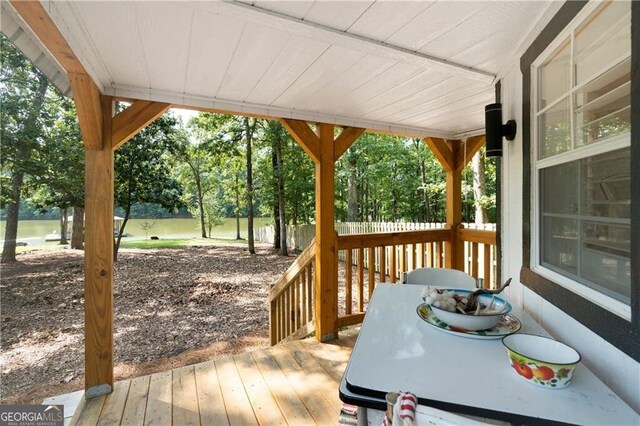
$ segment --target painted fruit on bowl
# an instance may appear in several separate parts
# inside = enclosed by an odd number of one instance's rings
[[[580,354],[574,349],[562,343],[546,337],[527,334],[516,334],[505,336],[502,340],[507,352],[508,358],[514,371],[523,379],[532,384],[549,389],[560,389],[566,387],[570,384],[575,369],[580,360]]]

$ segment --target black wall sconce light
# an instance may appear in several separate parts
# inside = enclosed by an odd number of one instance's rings
[[[485,106],[485,125],[486,147],[486,155],[489,157],[501,157],[503,150],[502,138],[504,137],[510,141],[515,138],[517,127],[515,120],[508,120],[506,124],[502,125],[502,107],[501,103],[496,103]]]

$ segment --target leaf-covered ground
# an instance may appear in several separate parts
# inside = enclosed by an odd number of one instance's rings
[[[250,256],[245,245],[219,244],[212,246],[195,246],[182,249],[141,250],[122,249],[115,267],[115,357],[114,361],[116,380],[148,374],[248,350],[268,346],[268,288],[296,258],[277,256],[268,245],[257,245],[258,255]],[[0,398],[3,403],[40,403],[44,398],[80,389],[84,387],[84,335],[83,252],[63,249],[54,251],[42,251],[19,255],[17,264],[3,265],[0,289],[1,312],[0,361],[1,377]]]

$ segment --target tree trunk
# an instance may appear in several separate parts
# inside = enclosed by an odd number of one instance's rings
[[[67,216],[68,212],[68,208],[61,208],[60,211],[60,230],[61,236],[59,245],[64,245],[68,244],[67,236],[68,222]]]
[[[236,239],[239,240],[241,239],[240,228],[240,199],[239,180],[239,176],[236,172],[235,180],[235,184],[236,206],[235,210],[236,216],[236,233],[237,231]]]
[[[114,252],[114,261],[117,261],[118,252],[120,245],[122,236],[124,235],[124,230],[129,218],[131,209],[131,205],[128,205],[125,211],[125,215],[123,221],[116,240],[115,239]]]
[[[196,175],[196,183],[198,202],[200,215],[200,219],[201,233],[202,238],[207,238],[207,234],[205,220],[205,216],[203,202],[203,197],[200,178],[199,179],[199,175]]]
[[[422,160],[420,166],[422,185],[423,192],[424,214],[424,222],[431,222],[431,213],[429,195],[427,187],[426,167],[424,159]]]
[[[483,199],[485,194],[484,169],[484,163],[482,160],[481,152],[479,150],[473,157],[472,161],[473,177],[473,189],[475,209],[475,223],[486,223],[488,220],[487,210],[483,203]]]
[[[253,203],[252,194],[253,190],[252,177],[252,138],[253,128],[249,123],[249,117],[244,118],[246,141],[246,149],[247,185],[247,218],[248,240],[248,250],[250,254],[255,254],[254,240],[253,235]]]
[[[280,240],[280,231],[281,227],[280,216],[279,194],[278,175],[279,172],[277,159],[276,148],[277,141],[274,140],[274,145],[272,151],[272,165],[273,183],[274,195],[279,195],[274,197],[273,210],[274,226],[273,247],[277,250],[281,249]]]
[[[9,203],[7,203],[7,215],[5,231],[4,244],[1,260],[1,263],[16,262],[16,245],[19,215],[19,208],[21,197],[21,190],[24,179],[24,173],[20,170],[16,170],[12,172],[11,179],[11,189],[12,187],[11,199]]]
[[[347,165],[349,171],[348,180],[348,204],[347,219],[349,222],[353,222],[357,221],[358,213],[358,202],[357,179],[357,160],[354,149],[350,148],[350,153]]]
[[[11,198],[7,204],[7,214],[4,243],[2,255],[0,263],[16,262],[16,248],[19,213],[22,186],[24,181],[24,171],[18,167],[13,169],[11,176],[11,187],[12,189]],[[46,92],[49,84],[48,79],[40,73],[39,80],[38,92],[28,118],[25,121],[24,132],[29,132],[30,128],[36,121],[41,112]],[[28,153],[27,143],[19,143],[19,158],[24,158]]]
[[[279,132],[276,141],[276,164],[278,173],[277,174],[278,211],[279,215],[280,231],[274,238],[280,237],[280,254],[283,256],[288,256],[287,237],[286,212],[285,195],[285,188],[283,164],[282,153],[282,142],[280,138]]]
[[[78,207],[74,207],[72,231],[71,246],[72,249],[76,249],[83,250],[83,244],[84,222],[84,208]]]

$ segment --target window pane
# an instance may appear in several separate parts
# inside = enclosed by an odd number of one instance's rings
[[[556,267],[573,275],[577,275],[578,243],[578,222],[575,220],[544,216],[542,222],[542,251],[541,256],[543,263]]]
[[[629,133],[631,128],[630,119],[630,60],[626,60],[577,91],[574,98],[575,102],[576,145],[581,146],[622,134]]]
[[[568,214],[579,214],[579,186],[578,186],[580,170],[578,166],[578,162],[572,162],[541,170],[541,188],[542,210],[545,213]]]
[[[550,56],[539,68],[539,86],[538,111],[564,94],[569,90],[570,66],[570,44],[568,40],[561,45],[559,49]]]
[[[595,288],[617,299],[628,303],[630,299],[630,227],[623,225],[613,225],[591,222],[584,222],[582,232],[582,245],[581,276],[592,283],[598,283]]]
[[[542,114],[538,118],[539,140],[539,158],[542,159],[567,151],[571,149],[571,137],[569,107],[569,99],[568,97]]]
[[[583,215],[619,219],[630,219],[630,206],[631,202],[630,191],[630,177],[631,173],[630,166],[630,148],[619,150],[582,160],[583,190]]]
[[[625,1],[617,1],[606,4],[595,13],[592,18],[577,29],[575,37],[574,57],[576,73],[576,84],[579,85],[614,61],[625,55],[630,55],[631,47],[631,2]]]

